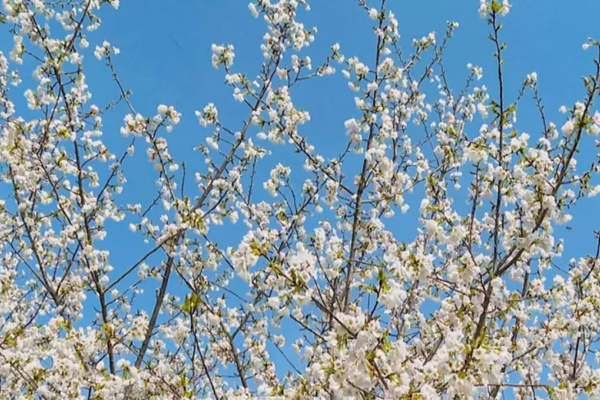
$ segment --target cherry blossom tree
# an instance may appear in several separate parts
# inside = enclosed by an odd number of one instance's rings
[[[471,65],[463,83],[451,86],[444,67],[444,52],[459,23],[449,21],[442,36],[433,32],[402,48],[397,21],[385,0],[357,1],[374,28],[372,56],[368,61],[346,56],[341,46],[333,43],[328,57],[312,61],[309,48],[318,31],[305,27],[297,12],[310,8],[307,0],[258,0],[248,5],[251,16],[265,20],[267,29],[260,47],[264,60],[251,71],[238,71],[233,45],[212,44],[212,66],[223,71],[226,87],[248,110],[243,124],[237,124],[213,104],[200,105],[196,115],[205,138],[196,150],[205,167],[193,172],[170,153],[168,139],[183,116],[171,106],[158,105],[155,115],[142,115],[118,74],[118,49],[108,42],[90,44],[88,34],[100,28],[100,9],[119,6],[119,0],[2,0],[0,38],[15,41],[10,54],[0,54],[0,399],[408,399],[535,398],[571,399],[600,394],[600,267],[600,245],[570,262],[560,258],[565,244],[554,232],[583,197],[596,195],[597,161],[586,167],[577,163],[578,149],[597,145],[591,137],[600,134],[600,113],[593,107],[600,85],[600,43],[591,39],[582,46],[590,55],[590,75],[583,77],[580,102],[562,107],[555,123],[546,115],[535,73],[525,76],[517,94],[505,88],[502,22],[512,8],[508,1],[481,0],[478,13],[489,29],[490,49],[497,67],[484,80],[482,68]],[[309,142],[310,112],[294,106],[293,87],[338,73],[344,74],[357,109],[338,125],[348,133],[337,158],[327,159]],[[120,199],[129,159],[146,158],[147,172],[156,182],[158,195],[131,205]],[[119,263],[103,241],[111,225],[139,236],[148,247],[130,266]],[[115,101],[95,105],[84,73],[87,63],[102,63],[114,82]],[[126,151],[117,152],[102,141],[106,118],[123,119],[120,132]],[[540,130],[523,133],[515,119],[522,102],[534,102]],[[411,242],[401,241],[393,231],[411,206],[420,214]],[[244,239],[230,246],[215,240],[211,227],[236,224]],[[304,170],[294,171],[277,149],[288,146],[303,160]],[[34,71],[31,83],[20,80],[19,64],[28,64]],[[277,165],[262,183],[257,177],[269,158]],[[24,94],[29,109],[19,110],[14,99]],[[81,55],[90,45],[96,58]]]

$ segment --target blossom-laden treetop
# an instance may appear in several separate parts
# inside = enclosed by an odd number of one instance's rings
[[[561,258],[564,241],[555,235],[556,225],[568,223],[580,199],[599,193],[597,159],[577,164],[579,149],[598,146],[600,115],[594,105],[600,86],[600,43],[591,39],[582,46],[590,55],[590,75],[583,77],[580,102],[562,107],[554,122],[546,115],[535,72],[524,77],[518,93],[509,93],[505,86],[502,22],[512,8],[507,0],[480,1],[478,14],[489,27],[490,50],[497,66],[484,80],[482,68],[470,64],[464,83],[451,86],[444,67],[444,50],[459,24],[449,21],[442,35],[431,33],[402,48],[397,21],[385,0],[357,1],[374,27],[372,56],[367,60],[346,56],[341,45],[333,44],[327,58],[311,60],[310,46],[318,32],[300,22],[299,9],[310,10],[307,0],[258,0],[248,6],[252,16],[265,20],[266,30],[260,48],[264,61],[252,71],[237,71],[233,44],[212,44],[212,65],[221,71],[234,100],[248,107],[241,124],[213,103],[197,106],[196,116],[204,136],[196,151],[205,164],[195,171],[171,154],[168,141],[183,116],[171,106],[158,105],[155,115],[142,115],[118,74],[118,49],[108,42],[90,43],[89,32],[101,28],[100,9],[119,6],[119,0],[3,0],[0,21],[2,43],[13,42],[12,52],[0,57],[0,399],[249,399],[273,397],[284,399],[464,399],[597,398],[600,391],[600,274],[599,247],[568,262]],[[348,140],[334,144],[340,156],[326,159],[311,142],[310,112],[294,105],[294,87],[338,73],[346,78],[357,109],[338,124]],[[147,171],[128,172],[127,177],[152,176],[158,190],[155,198],[142,197],[133,205],[121,200],[129,159],[144,158]],[[121,230],[138,235],[147,247],[130,265],[114,257],[103,238]],[[94,105],[84,66],[101,62],[114,82],[115,101]],[[522,132],[517,121],[519,106],[532,101],[539,121],[536,132]],[[244,238],[231,246],[215,240],[215,225],[234,225]],[[103,120],[122,119],[119,135],[104,131]],[[303,161],[304,169],[292,170],[286,147]],[[418,212],[418,224],[402,222],[410,208]],[[409,242],[398,239],[398,227],[414,231]],[[20,76],[21,63],[33,69],[33,78]],[[268,159],[276,167],[259,179]],[[28,108],[15,106],[24,94]]]

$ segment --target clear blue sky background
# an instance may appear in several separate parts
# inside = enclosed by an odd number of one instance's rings
[[[114,59],[123,85],[133,91],[132,103],[143,115],[154,115],[158,104],[173,105],[182,114],[182,121],[167,138],[177,161],[185,160],[190,171],[203,166],[200,155],[192,150],[212,131],[199,126],[194,112],[212,101],[219,109],[220,117],[232,130],[239,130],[246,108],[233,100],[231,89],[223,85],[223,72],[214,70],[210,60],[212,43],[234,44],[236,56],[233,71],[246,73],[250,77],[256,76],[263,58],[259,48],[265,29],[264,21],[252,19],[245,0],[123,0],[118,12],[106,7],[102,13],[103,25],[99,32],[91,33],[93,46],[83,52],[94,103],[101,105],[115,98],[116,91],[106,68],[93,57],[93,47],[104,39],[121,49],[121,54]],[[508,43],[505,68],[507,87],[507,101],[514,100],[521,82],[532,70],[538,73],[540,90],[549,119],[561,126],[565,119],[557,110],[563,104],[570,106],[585,96],[580,76],[593,71],[592,52],[582,52],[581,45],[590,36],[600,39],[600,0],[515,0],[511,12],[503,21],[502,39]],[[406,52],[412,39],[436,30],[440,38],[448,21],[458,21],[460,25],[446,52],[446,67],[451,86],[458,91],[468,73],[466,63],[483,66],[485,83],[493,94],[497,93],[492,44],[487,38],[489,27],[477,15],[478,0],[444,0],[410,1],[388,0],[388,9],[395,11]],[[330,46],[338,41],[346,57],[357,55],[364,62],[372,63],[375,40],[371,27],[372,23],[354,0],[313,0],[310,13],[301,12],[301,18],[307,27],[318,26],[316,41],[307,51],[315,66],[328,55]],[[312,120],[302,131],[321,153],[332,158],[343,148],[345,135],[344,120],[358,116],[353,99],[355,93],[350,91],[340,74],[302,85],[293,93],[295,104],[311,112]],[[598,200],[584,199],[576,212],[573,231],[563,231],[568,237],[565,264],[570,256],[586,254],[594,250],[593,231],[600,228]],[[156,176],[146,160],[145,147],[139,142],[134,159],[127,159],[126,174],[128,180],[121,198],[123,202],[147,204],[156,192],[154,182]],[[103,244],[110,252],[116,275],[140,256],[148,248],[126,229],[113,230],[109,227],[109,235]],[[119,131],[125,111],[122,107],[105,120],[105,141],[116,149],[125,149],[129,141],[121,138]],[[517,129],[538,135],[542,128],[535,109],[528,97],[520,111]],[[225,245],[234,245],[245,230],[241,223],[236,230],[215,230],[215,237]],[[409,238],[415,234],[415,212],[397,219],[399,235]],[[279,156],[262,164],[261,176],[266,176]],[[596,151],[590,146],[586,146],[587,155],[579,160],[587,165]],[[193,174],[188,174],[188,194],[194,195]],[[24,100],[15,99],[19,112],[26,115]],[[0,48],[5,52],[13,45],[2,38]],[[408,201],[414,209],[418,208],[417,198]],[[291,165],[301,165],[301,159],[296,156]],[[31,83],[24,72],[24,87]],[[368,2],[370,6],[378,6],[378,0]],[[470,130],[478,129],[478,124],[470,124]],[[594,142],[585,137],[587,145]],[[8,37],[4,30],[0,38]]]
[[[210,60],[212,43],[232,43],[235,47],[236,58],[233,71],[255,76],[262,60],[259,48],[265,29],[264,21],[252,19],[245,0],[224,0],[204,1],[123,0],[119,10],[105,9],[102,28],[94,37],[108,40],[123,51],[115,60],[123,84],[134,91],[133,101],[138,111],[146,115],[154,114],[157,104],[173,105],[183,114],[182,122],[167,139],[177,160],[199,160],[199,153],[191,151],[211,132],[197,125],[194,111],[213,101],[220,110],[220,117],[233,129],[239,129],[245,110],[244,106],[233,100],[231,90],[223,85],[223,73],[212,68]],[[505,68],[508,101],[512,101],[525,75],[535,70],[539,77],[539,86],[549,119],[560,126],[564,120],[557,110],[563,104],[570,106],[585,96],[580,77],[593,71],[592,52],[582,52],[581,45],[589,36],[600,37],[597,17],[600,13],[600,2],[593,0],[562,1],[514,0],[511,12],[503,21],[502,39],[508,43]],[[386,4],[396,13],[403,44],[407,50],[412,39],[436,30],[440,38],[447,20],[460,22],[460,27],[449,45],[445,58],[450,84],[458,91],[467,73],[466,64],[470,62],[484,67],[484,81],[492,94],[496,93],[495,68],[491,44],[487,37],[490,28],[477,15],[478,0],[455,0],[404,1],[390,0]],[[311,2],[312,11],[300,14],[307,27],[318,26],[316,41],[308,50],[315,66],[328,54],[330,45],[339,41],[343,53],[372,63],[375,38],[371,29],[372,23],[354,0],[322,0]],[[345,79],[339,74],[302,85],[293,93],[295,104],[310,111],[312,119],[303,132],[322,154],[335,157],[343,145],[345,119],[357,116],[353,99],[354,93],[347,89]],[[588,217],[600,211],[593,200],[584,200],[573,224],[583,229],[571,231],[580,235],[566,253],[579,254],[592,250],[597,219]],[[124,197],[133,201],[141,192],[154,191],[154,176],[147,166],[138,146],[135,171],[127,167],[129,181],[125,187]],[[115,92],[100,62],[88,59],[89,81],[97,103],[113,98]],[[520,110],[517,128],[537,135],[541,128],[537,113],[527,98]],[[120,147],[126,145],[117,132],[122,120],[105,121],[105,139]],[[274,160],[263,163],[263,172],[268,173]],[[367,4],[378,6],[379,0]],[[86,57],[93,58],[90,48]],[[120,242],[127,237],[116,237]],[[113,249],[114,254],[123,250]]]

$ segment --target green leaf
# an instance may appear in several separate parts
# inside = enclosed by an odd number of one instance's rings
[[[182,310],[186,313],[190,313],[191,309],[191,305],[190,298],[189,296],[186,296],[184,302],[183,307],[182,305]]]

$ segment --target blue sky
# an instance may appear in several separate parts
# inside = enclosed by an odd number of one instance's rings
[[[211,43],[232,43],[235,47],[236,59],[232,70],[254,76],[263,58],[258,47],[264,33],[264,22],[251,17],[245,0],[192,1],[122,0],[120,10],[105,9],[102,28],[94,37],[108,40],[123,51],[115,60],[123,84],[134,91],[133,101],[138,111],[144,114],[154,113],[158,104],[174,105],[183,114],[182,122],[168,138],[173,154],[180,160],[196,160],[199,154],[191,150],[211,132],[199,126],[193,112],[213,101],[230,127],[239,128],[245,107],[233,100],[231,90],[223,85],[223,73],[213,69],[210,62]],[[581,50],[581,45],[589,36],[600,37],[597,17],[600,13],[600,2],[594,0],[560,1],[515,0],[511,12],[503,21],[502,39],[507,42],[505,70],[508,102],[513,100],[521,82],[532,70],[538,73],[540,90],[549,118],[560,126],[563,120],[557,111],[561,104],[571,105],[584,96],[580,76],[592,71],[592,54]],[[446,66],[451,84],[458,90],[467,73],[466,63],[483,66],[485,82],[493,95],[496,91],[491,42],[486,38],[490,28],[477,15],[478,1],[456,0],[405,1],[389,0],[387,5],[398,16],[403,45],[407,46],[413,38],[435,31],[442,35],[447,20],[458,21],[460,25],[446,52]],[[328,54],[330,45],[339,42],[346,57],[356,55],[366,62],[373,59],[374,38],[370,21],[354,0],[311,1],[312,10],[301,17],[307,27],[316,26],[320,29],[315,42],[308,51],[315,65]],[[345,79],[338,75],[301,85],[294,94],[296,104],[310,111],[312,119],[303,132],[319,151],[334,157],[341,147],[344,130],[343,121],[356,115],[352,92],[347,89]],[[96,101],[113,98],[115,92],[99,62],[88,60],[91,70],[89,79]],[[519,117],[518,129],[538,133],[540,125],[532,103],[525,101]],[[123,195],[136,194],[153,181],[142,179],[144,161],[138,156],[141,168],[128,175],[129,181]],[[126,145],[116,132],[121,121],[120,116],[106,123],[105,139],[121,146]],[[588,200],[585,213],[596,211]],[[374,7],[380,2],[370,2]]]
[[[191,170],[202,165],[199,154],[193,150],[211,131],[198,125],[194,112],[212,101],[219,109],[221,118],[231,129],[238,130],[245,115],[245,106],[233,100],[232,91],[223,84],[223,72],[211,68],[211,43],[235,45],[236,58],[232,71],[247,73],[249,77],[256,76],[262,57],[259,47],[265,30],[264,20],[253,19],[244,0],[190,1],[129,0],[122,2],[119,11],[104,8],[102,29],[92,36],[99,40],[108,40],[122,51],[115,61],[122,83],[133,92],[133,103],[139,113],[153,115],[158,104],[172,105],[183,114],[181,124],[168,136],[171,152],[178,161],[185,160]],[[538,72],[540,93],[549,119],[561,126],[565,117],[557,112],[560,105],[570,106],[585,95],[580,77],[593,71],[592,52],[584,52],[580,47],[589,36],[600,38],[597,16],[600,12],[600,2],[594,0],[562,1],[515,0],[511,12],[502,21],[501,39],[509,45],[504,53],[505,63],[506,101],[513,101],[522,82],[529,72]],[[466,65],[472,63],[483,67],[484,79],[478,83],[487,85],[492,96],[497,92],[492,44],[487,38],[489,27],[477,14],[478,1],[456,0],[406,1],[388,0],[388,7],[397,15],[402,43],[408,51],[411,40],[435,30],[440,38],[448,21],[458,21],[460,25],[445,54],[445,64],[451,86],[459,90],[468,72]],[[312,119],[302,132],[324,156],[336,156],[344,144],[344,120],[357,116],[352,93],[341,74],[301,84],[293,93],[295,104],[309,110]],[[319,30],[315,42],[307,51],[316,65],[328,55],[331,44],[340,43],[342,51],[347,57],[356,55],[365,62],[372,62],[375,38],[371,28],[372,23],[354,0],[311,1],[312,10],[300,17],[307,27],[317,26]],[[575,211],[574,231],[568,231],[566,255],[583,255],[594,250],[593,231],[600,227],[590,215],[598,215],[598,205],[594,200],[585,199]],[[127,182],[121,200],[137,202],[141,193],[153,196],[155,178],[138,146],[136,157],[126,162]],[[96,102],[101,105],[115,96],[115,88],[102,63],[88,59],[88,79]],[[520,108],[517,129],[537,135],[541,129],[538,114],[527,95]],[[133,243],[125,248],[116,245],[135,237],[128,232],[107,237],[107,245],[118,260],[137,258],[138,245]],[[127,143],[118,134],[122,114],[112,113],[112,119],[105,120],[105,140],[117,147],[125,148]],[[416,215],[410,213],[397,223],[413,236]],[[591,146],[586,146],[580,162],[589,163],[595,152]],[[274,157],[261,165],[264,176],[281,157]],[[216,236],[234,244],[235,230],[221,236]],[[299,167],[301,160],[297,157],[290,162]],[[410,203],[414,209],[419,199],[415,196]],[[274,147],[287,157],[289,150]],[[86,56],[92,58],[93,45]],[[369,5],[378,6],[379,2],[370,1]],[[479,129],[474,122],[469,129]]]

